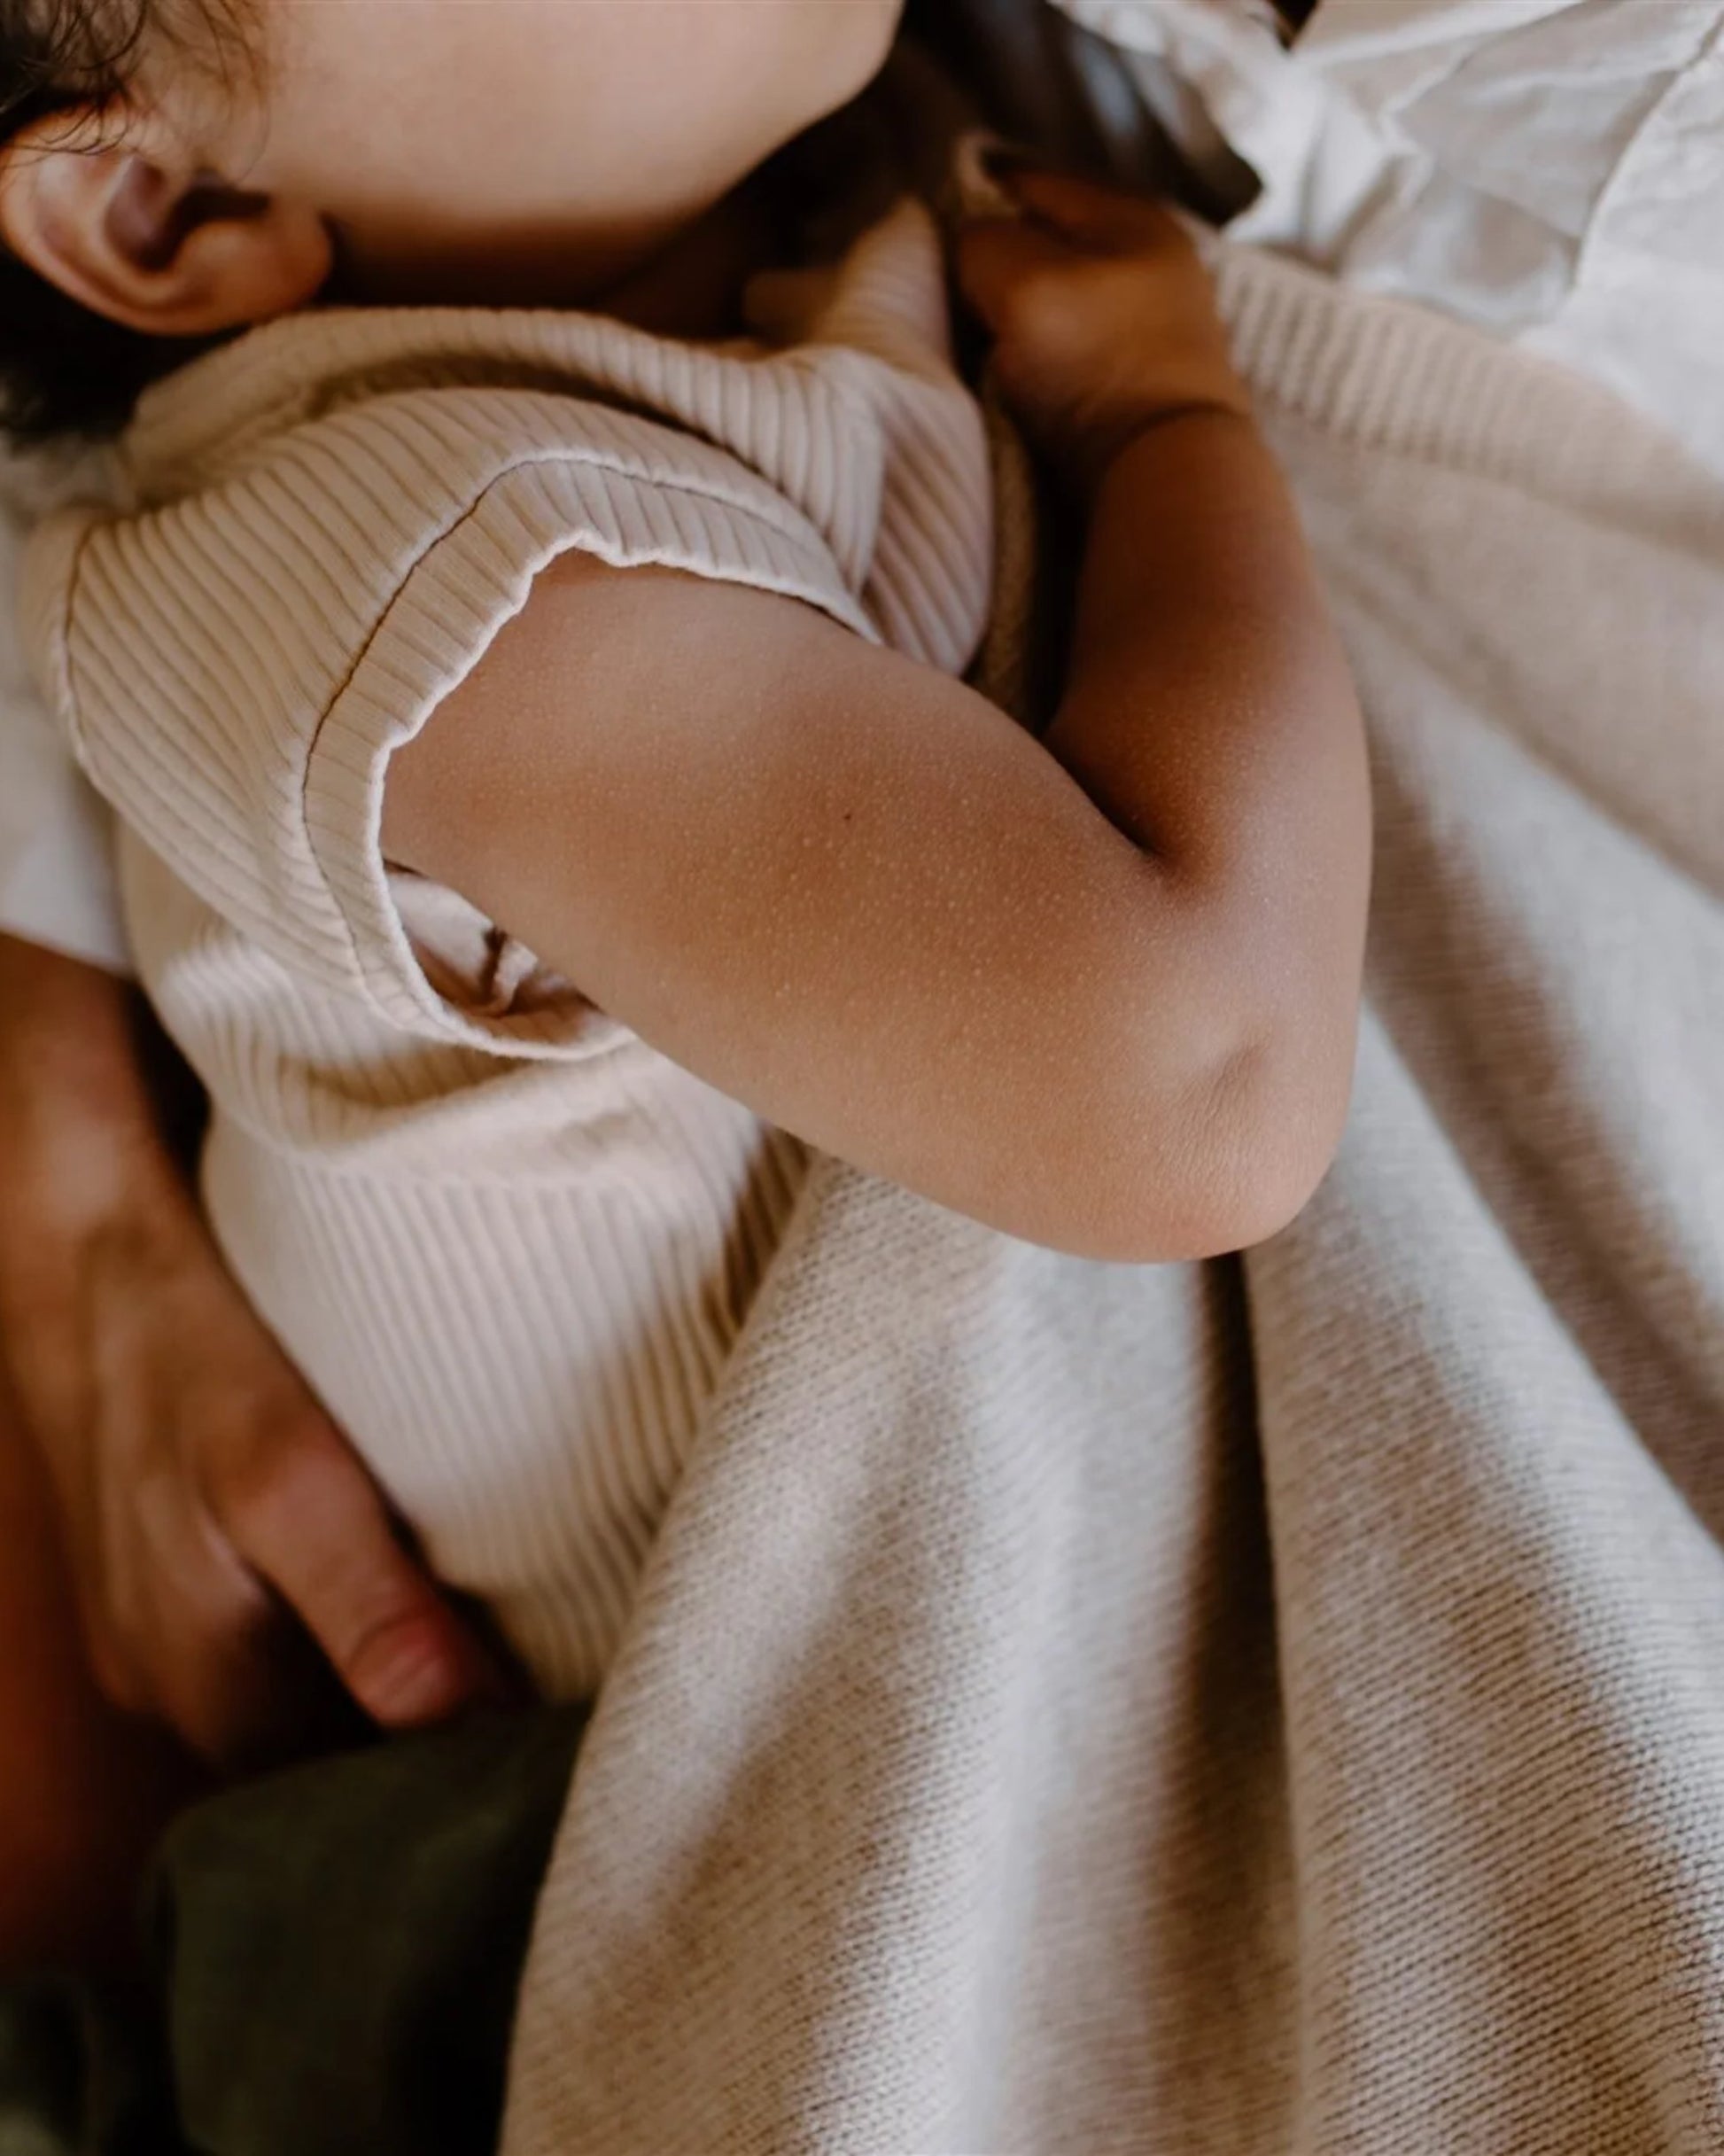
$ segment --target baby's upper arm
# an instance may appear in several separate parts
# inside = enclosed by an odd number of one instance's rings
[[[1208,1041],[1175,1014],[1204,1008],[1206,953],[1157,883],[1154,865],[1113,828],[1042,746],[964,685],[866,642],[796,600],[671,572],[612,569],[571,555],[541,575],[527,604],[392,767],[384,803],[384,843],[392,858],[457,889],[619,1019],[691,1070],[811,1141],[1017,1234],[1107,1256],[1170,1256],[1205,1241],[1194,1176],[1216,1072]]]
[[[558,1053],[569,1024],[556,1014],[485,1014],[439,994],[413,958],[377,847],[377,805],[389,760],[517,611],[544,565],[570,549],[614,563],[672,563],[802,595],[868,634],[868,611],[820,527],[736,456],[634,413],[535,390],[462,386],[400,391],[306,419],[198,470],[183,455],[146,473],[160,498],[125,515],[95,504],[49,519],[31,541],[25,609],[36,672],[87,774],[134,833],[219,917],[303,983],[368,1000],[387,1022],[416,1033],[527,1054]]]

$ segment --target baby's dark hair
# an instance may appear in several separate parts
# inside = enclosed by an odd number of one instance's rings
[[[0,246],[0,427],[15,440],[30,442],[66,434],[101,435],[123,424],[144,386],[197,348],[183,342],[145,335],[115,323],[73,300]],[[117,108],[133,84],[145,40],[157,33],[163,0],[0,0],[0,144],[38,121],[88,107]]]

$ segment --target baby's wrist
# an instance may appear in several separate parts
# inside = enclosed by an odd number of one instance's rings
[[[1249,392],[1230,368],[1224,370],[1198,370],[1159,381],[1153,393],[1124,405],[1094,427],[1086,444],[1079,479],[1089,498],[1147,440],[1174,427],[1195,422],[1215,422],[1235,426],[1255,426]]]

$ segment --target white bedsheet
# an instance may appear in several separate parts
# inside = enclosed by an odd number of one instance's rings
[[[1716,0],[1326,0],[1295,63],[1319,81],[1331,111],[1314,144],[1290,143],[1239,234],[1303,255],[1364,288],[1432,304],[1594,377],[1667,429],[1712,470],[1724,471],[1724,8]],[[1346,196],[1355,205],[1347,219],[1316,230],[1313,210]]]
[[[1249,0],[1053,0],[1114,44],[1143,53],[1195,86],[1217,130],[1262,181],[1262,195],[1234,224],[1234,237],[1293,254],[1363,289],[1431,305],[1597,379],[1675,435],[1710,468],[1724,473],[1724,0],[1323,0],[1295,49],[1286,51]]]

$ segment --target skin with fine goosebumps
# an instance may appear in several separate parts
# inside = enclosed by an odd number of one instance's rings
[[[1098,1257],[1140,1261],[1206,1256],[1262,1239],[1298,1211],[1339,1141],[1351,1073],[1368,874],[1369,813],[1360,717],[1278,474],[1250,422],[1200,261],[1167,212],[1062,176],[1022,170],[1012,183],[1023,215],[972,227],[959,247],[965,293],[995,338],[998,379],[1051,460],[1084,494],[1090,528],[1067,690],[1040,743],[963,686],[860,642],[787,599],[565,557],[395,766],[384,812],[392,856],[465,892],[637,1031],[716,1085],[827,1149],[1013,1234]]]

